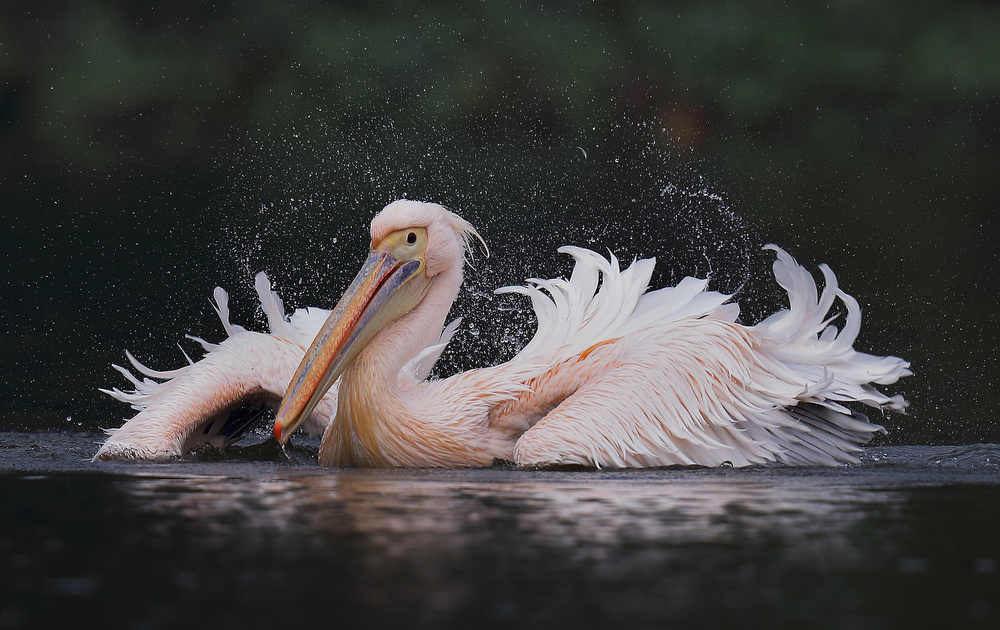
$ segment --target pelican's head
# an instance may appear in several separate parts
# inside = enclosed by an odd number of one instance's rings
[[[279,408],[273,434],[283,444],[312,411],[333,384],[378,331],[415,308],[425,296],[437,277],[458,275],[459,283],[465,254],[473,238],[483,239],[468,222],[437,204],[402,200],[387,205],[371,222],[371,251],[362,268],[333,311],[305,355],[290,383]]]

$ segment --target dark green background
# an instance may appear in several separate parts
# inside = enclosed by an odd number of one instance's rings
[[[125,383],[107,364],[121,361],[126,347],[159,369],[183,361],[174,344],[188,331],[217,341],[223,333],[206,301],[216,283],[231,289],[234,320],[262,327],[250,286],[253,272],[267,269],[289,306],[331,306],[365,253],[365,225],[379,207],[403,195],[445,203],[480,227],[494,254],[468,274],[470,293],[455,308],[471,325],[442,366],[444,372],[508,357],[530,324],[509,300],[489,296],[494,286],[568,271],[553,249],[568,243],[661,259],[657,284],[710,272],[719,290],[739,290],[749,322],[781,304],[758,246],[775,241],[811,267],[827,261],[866,312],[859,348],[910,358],[917,374],[893,389],[912,400],[911,416],[885,419],[894,443],[1000,442],[1000,426],[992,409],[997,343],[993,316],[998,272],[995,210],[1000,202],[1000,12],[993,3],[836,2],[824,3],[390,3],[169,2],[143,9],[126,2],[7,2],[0,9],[0,231],[2,311],[0,429],[117,426],[128,411],[95,390]]]

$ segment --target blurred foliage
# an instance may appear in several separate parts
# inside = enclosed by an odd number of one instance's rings
[[[141,9],[128,2],[5,3],[2,31],[3,124],[5,148],[42,166],[98,178],[139,160],[149,168],[203,168],[211,156],[206,147],[226,148],[239,130],[285,130],[321,115],[329,126],[382,114],[481,126],[493,136],[508,137],[513,126],[564,131],[625,116],[668,122],[665,141],[682,145],[729,144],[741,136],[771,148],[849,158],[860,150],[946,160],[956,147],[971,153],[990,149],[998,106],[1000,16],[992,4],[927,5],[923,3],[841,1],[824,8],[781,3],[539,3],[370,3],[168,3]]]
[[[843,0],[828,3],[634,2],[236,2],[167,2],[148,7],[125,1],[33,2],[9,0],[0,9],[0,190],[5,292],[12,297],[10,332],[2,341],[15,393],[0,411],[6,425],[53,426],[81,406],[90,426],[123,413],[90,393],[109,378],[92,374],[125,344],[168,343],[194,324],[173,321],[181,311],[201,311],[214,283],[245,276],[247,270],[215,262],[220,241],[266,225],[286,253],[312,215],[269,220],[264,209],[310,193],[328,208],[355,204],[357,214],[332,220],[355,231],[394,193],[423,194],[494,225],[493,242],[522,238],[541,208],[563,207],[563,223],[606,223],[644,187],[661,202],[664,181],[677,176],[696,191],[700,178],[749,224],[747,240],[776,240],[810,263],[828,261],[867,310],[865,347],[914,359],[919,374],[901,388],[914,400],[914,417],[891,421],[903,441],[1000,441],[1000,423],[979,411],[997,375],[992,315],[998,268],[996,252],[1000,101],[1000,10],[992,3],[867,2]],[[638,236],[631,241],[604,238],[601,244],[644,256]],[[544,239],[549,250],[570,237],[549,233]]]

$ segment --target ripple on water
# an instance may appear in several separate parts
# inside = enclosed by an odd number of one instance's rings
[[[917,469],[992,470],[1000,470],[1000,444],[973,444],[957,446],[926,446],[922,445],[867,448],[862,458],[862,466],[882,466],[887,465]]]
[[[620,471],[534,471],[505,468],[453,470],[387,470],[321,469],[313,463],[281,463],[267,447],[244,449],[237,458],[193,458],[157,464],[88,461],[99,440],[81,434],[0,434],[0,576],[4,596],[0,612],[4,627],[73,627],[75,621],[114,611],[124,627],[184,627],[192,618],[216,627],[307,625],[334,609],[343,625],[430,627],[721,627],[758,619],[770,627],[953,627],[963,621],[995,628],[1000,554],[995,530],[1000,514],[997,445],[872,448],[860,466],[839,468],[663,469]]]

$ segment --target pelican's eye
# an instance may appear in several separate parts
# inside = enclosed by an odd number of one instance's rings
[[[379,242],[373,243],[373,247],[393,256],[398,260],[410,260],[423,255],[427,242],[427,235],[426,228],[412,226],[391,233],[382,237]]]

